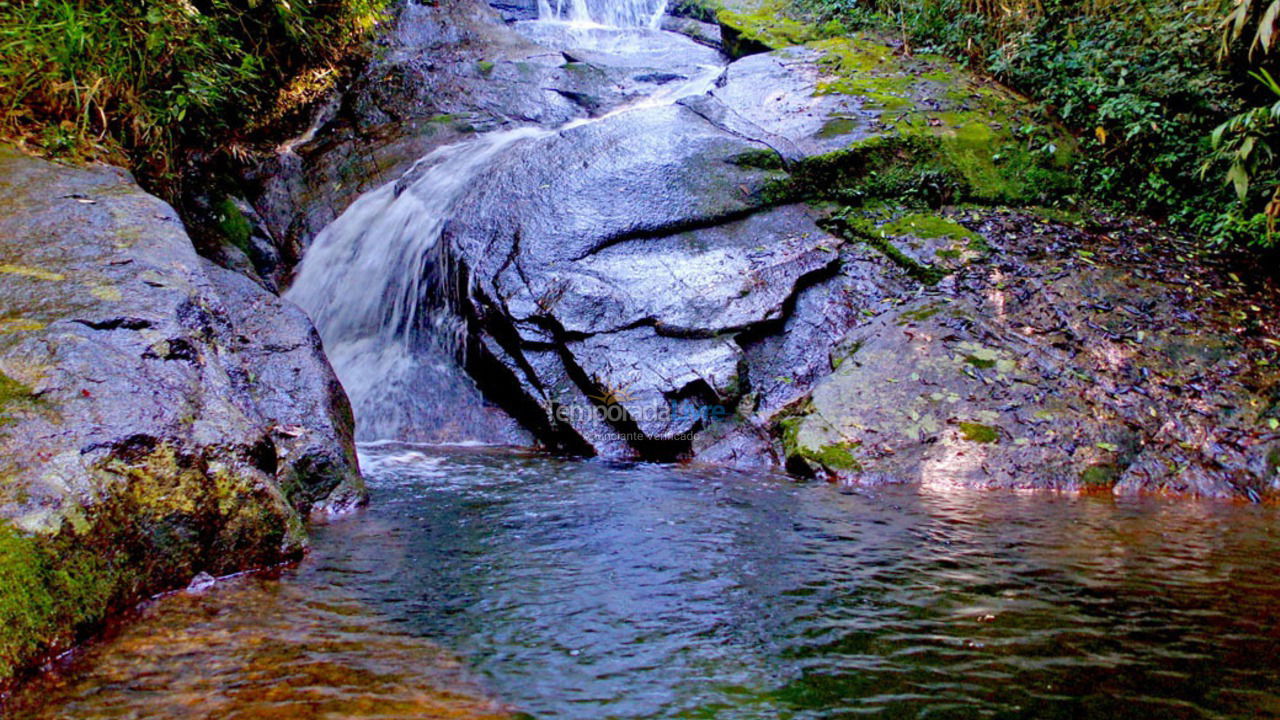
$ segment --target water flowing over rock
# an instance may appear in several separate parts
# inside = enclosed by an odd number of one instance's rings
[[[304,313],[245,278],[198,257],[172,208],[138,188],[126,173],[106,166],[72,169],[3,150],[0,159],[0,445],[4,482],[0,484],[0,582],[0,684],[40,655],[65,648],[78,630],[101,621],[105,613],[163,589],[183,586],[199,572],[222,574],[279,562],[302,550],[304,518],[313,511],[343,510],[364,498],[354,450],[350,409]]]
[[[443,0],[430,4],[407,2],[401,5],[376,57],[345,91],[317,109],[311,129],[280,147],[274,157],[247,174],[244,185],[284,260],[277,272],[282,287],[287,285],[290,270],[317,234],[361,194],[396,178],[434,149],[469,138],[476,133],[535,126],[551,129],[573,120],[602,114],[650,93],[677,77],[668,68],[610,64],[619,57],[605,48],[588,58],[571,38],[562,49],[540,45],[519,32],[556,25],[549,31],[587,37],[603,35],[600,26],[524,22],[508,27],[495,10],[476,0]],[[689,42],[665,42],[666,47],[680,46],[688,52],[665,52],[666,57],[696,64],[717,61],[714,50]],[[536,5],[517,12],[509,17],[530,21],[537,17]],[[623,33],[633,38],[660,37],[634,26]],[[649,54],[657,59],[663,55],[659,46]]]
[[[1175,282],[1154,269],[1177,255],[1176,241],[1147,229],[1124,231],[1145,253],[1110,253],[1086,263],[1062,263],[1112,242],[1107,219],[1092,229],[994,209],[964,213],[935,209],[957,199],[1027,205],[1049,200],[1069,137],[1054,156],[1031,157],[1012,133],[1035,114],[1019,97],[933,56],[906,56],[883,39],[864,35],[820,40],[727,62],[706,45],[650,28],[545,21],[582,11],[567,5],[501,27],[554,57],[515,84],[539,83],[566,71],[614,79],[609,91],[556,90],[583,112],[554,121],[547,113],[438,147],[413,165],[362,198],[315,239],[291,293],[312,315],[355,402],[363,439],[501,442],[505,424],[494,403],[548,447],[611,456],[784,466],[794,472],[857,482],[894,481],[1128,491],[1160,490],[1257,499],[1276,494],[1277,437],[1263,421],[1276,378],[1230,358],[1275,354],[1257,340],[1235,340],[1225,304],[1202,296],[1191,315],[1150,315],[1140,332],[1097,331],[1088,306],[1107,287],[1109,307],[1187,306]],[[1211,407],[1162,389],[1216,377]],[[1022,317],[1000,297],[1016,284],[1019,307],[1059,318]],[[1142,363],[1144,356],[1189,357],[1203,362]],[[750,32],[763,47],[779,36]],[[1176,350],[1186,343],[1213,353]],[[1217,319],[1200,328],[1189,317]]]
[[[319,236],[289,296],[307,310],[325,338],[326,351],[353,400],[359,423],[359,437],[366,440],[395,439],[430,441],[519,441],[520,430],[498,410],[488,410],[484,398],[458,364],[456,355],[465,345],[466,328],[447,306],[441,307],[439,285],[449,279],[438,263],[436,244],[443,223],[457,197],[488,162],[509,145],[542,131],[525,129],[487,135],[474,142],[442,147],[422,159],[403,179],[364,196]]]
[[[562,20],[577,23],[591,23],[614,27],[659,27],[668,0],[538,0],[538,18],[545,21]]]

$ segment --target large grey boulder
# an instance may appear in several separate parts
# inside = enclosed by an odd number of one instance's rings
[[[352,439],[350,411],[305,316],[245,278],[213,266],[197,255],[172,208],[138,188],[124,171],[104,166],[71,169],[2,149],[0,156],[0,489],[0,674],[0,684],[34,659],[61,648],[110,609],[166,588],[183,585],[199,572],[218,574],[275,563],[298,554],[305,540],[303,522],[309,513],[348,506],[363,499]]]
[[[616,53],[594,47],[600,30],[547,27],[536,23],[505,24],[497,11],[478,0],[446,0],[428,4],[402,2],[372,61],[349,85],[316,110],[311,129],[279,147],[274,156],[246,173],[249,196],[278,247],[282,261],[273,271],[280,287],[287,286],[291,270],[313,238],[361,194],[397,177],[432,150],[485,132],[534,125],[552,129],[574,120],[598,116],[696,73],[697,65],[717,62],[718,53],[683,37],[636,29],[628,35],[648,41],[645,53]]]
[[[829,131],[823,121],[786,122],[738,85],[758,86],[778,72],[774,64],[744,61],[729,68],[709,92],[692,94],[673,104],[638,108],[515,145],[473,181],[443,230],[444,265],[460,268],[468,294],[462,305],[487,340],[485,348],[510,375],[498,384],[520,388],[519,405],[538,408],[537,417],[524,416],[551,444],[609,454],[672,457],[690,452],[695,435],[730,414],[753,388],[744,374],[752,361],[745,348],[782,327],[800,290],[837,273],[839,242],[814,224],[820,213],[803,204],[785,204],[786,167],[866,135]],[[812,98],[812,110],[823,118],[848,104],[848,99]],[[814,72],[784,87],[790,97],[813,92]],[[785,361],[793,368],[816,363],[794,352]],[[408,181],[403,192],[430,193]],[[816,53],[799,58],[813,64]],[[790,400],[789,386],[777,389]]]
[[[889,208],[833,218],[829,207],[793,203],[795,196],[822,197],[829,189],[803,185],[825,179],[850,186],[877,171],[865,158],[888,162],[931,147],[975,197],[1016,196],[1031,176],[1012,174],[991,158],[1019,105],[993,115],[1006,93],[973,85],[972,95],[943,92],[938,75],[904,76],[880,45],[845,42],[749,57],[731,64],[712,90],[668,106],[630,111],[514,146],[473,182],[444,229],[445,265],[457,268],[462,308],[494,362],[480,382],[496,397],[518,393],[526,423],[550,444],[613,456],[688,459],[742,466],[783,465],[795,472],[853,482],[891,481],[1117,492],[1161,491],[1259,499],[1280,494],[1280,435],[1270,428],[1278,379],[1252,360],[1276,355],[1261,339],[1245,342],[1231,323],[1232,307],[1269,308],[1269,299],[1239,290],[1219,303],[1220,289],[1189,297],[1178,277],[1210,277],[1176,257],[1175,241],[1142,229],[1116,239],[1027,215],[987,211],[953,219]],[[878,76],[841,78],[827,52],[846,62],[864,52]],[[1147,251],[1126,254],[1124,242]]]

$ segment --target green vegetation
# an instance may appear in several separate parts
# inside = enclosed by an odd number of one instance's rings
[[[4,521],[0,521],[0,629],[0,688],[43,650],[65,646],[72,638],[72,629],[100,622],[104,616],[120,579],[101,559],[71,543],[56,541],[40,541],[19,531]]]
[[[1272,151],[1280,146],[1280,88],[1273,80],[1277,54],[1265,52],[1275,39],[1276,3],[1265,8],[1253,0],[1231,3],[1220,0],[1105,0],[1091,3],[970,0],[869,0],[795,0],[819,22],[837,20],[850,28],[870,28],[896,35],[907,54],[944,53],[1027,94],[1060,117],[1079,140],[1082,151],[1075,160],[1077,183],[1054,186],[1054,204],[1071,205],[1082,199],[1103,207],[1142,212],[1192,229],[1216,241],[1276,246],[1279,238],[1268,231],[1280,213],[1280,161]],[[1233,14],[1222,32],[1228,9]]]
[[[0,138],[48,155],[84,159],[104,159],[129,166],[151,190],[173,198],[181,179],[182,149],[193,148],[239,160],[247,156],[253,143],[279,125],[299,122],[302,110],[335,83],[347,60],[358,53],[388,0],[21,0],[0,0]]]
[[[971,442],[986,444],[992,444],[998,442],[999,436],[998,429],[989,425],[973,422],[960,422],[958,425],[961,435],[967,440]]]
[[[160,445],[146,451],[110,457],[93,468],[101,487],[114,488],[114,494],[82,507],[73,497],[53,513],[40,509],[12,521],[0,519],[0,689],[35,661],[64,649],[114,611],[156,592],[183,584],[200,570],[221,574],[278,562],[299,552],[304,534],[300,519],[275,492],[259,483],[260,475],[215,462],[184,456],[169,446]]]
[[[859,443],[840,442],[819,447],[811,447],[800,441],[799,434],[801,426],[806,416],[800,414],[784,418],[778,424],[782,432],[782,440],[785,454],[790,459],[798,458],[830,471],[842,471],[857,472],[863,467],[852,451],[859,447]]]

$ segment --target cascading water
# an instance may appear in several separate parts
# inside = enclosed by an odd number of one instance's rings
[[[666,6],[666,0],[538,0],[539,19],[543,21],[567,21],[573,23],[592,24],[616,27],[641,27],[658,28]]]
[[[323,339],[327,355],[351,399],[357,423],[357,440],[510,443],[522,437],[512,421],[487,403],[458,362],[465,337],[464,323],[442,300],[436,247],[444,225],[464,191],[501,153],[515,145],[624,112],[665,104],[709,91],[722,67],[695,63],[684,81],[664,84],[644,98],[600,118],[577,120],[559,128],[524,127],[490,133],[437,149],[420,159],[403,177],[362,196],[317,236],[300,266],[297,279],[286,296],[308,312]],[[645,67],[664,54],[657,49],[670,34],[642,27],[656,23],[665,5],[617,0],[587,9],[582,0],[565,0],[580,8],[565,15],[561,6],[543,17],[571,17],[580,11],[615,28],[543,20],[519,24],[524,33],[544,45],[583,47],[631,58]]]
[[[517,141],[549,132],[535,127],[490,134],[438,149],[419,160],[409,174],[420,177],[401,192],[396,181],[360,197],[316,238],[287,297],[308,311],[324,341],[326,352],[353,404],[359,440],[394,439],[495,442],[505,440],[502,423],[484,411],[482,397],[457,364],[458,336],[464,330],[456,315],[430,306],[430,284],[437,279],[433,252],[449,210],[468,183],[499,152]],[[418,402],[424,396],[437,402]]]

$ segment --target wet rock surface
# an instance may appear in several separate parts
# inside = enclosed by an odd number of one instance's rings
[[[682,450],[704,411],[738,394],[743,353],[732,337],[751,328],[780,321],[795,288],[829,269],[836,258],[830,237],[815,225],[813,212],[801,205],[771,206],[767,189],[782,176],[778,155],[764,143],[729,132],[683,104],[632,111],[514,147],[473,184],[440,238],[450,263],[472,279],[466,310],[494,339],[528,398],[547,414],[538,420],[568,436],[556,442],[624,452],[630,444],[661,455]],[[614,426],[586,418],[605,399],[626,409],[629,417]],[[525,355],[543,350],[554,351],[531,364]],[[684,401],[681,413],[668,412],[673,401]],[[622,207],[614,201],[623,194],[632,200]],[[564,412],[577,418],[563,423]]]
[[[777,180],[867,141],[916,136],[935,143],[972,197],[1005,197],[1033,176],[996,170],[989,159],[1004,129],[985,107],[1007,98],[1009,114],[1022,111],[1003,91],[944,78],[939,71],[894,84],[897,60],[882,46],[822,42],[743,59],[729,65],[710,93],[681,100],[675,108],[636,111],[517,148],[478,182],[447,227],[444,243],[471,282],[469,314],[521,391],[545,413],[533,422],[551,442],[611,455],[683,458],[748,466],[778,463],[795,472],[857,482],[903,481],[1124,492],[1163,491],[1258,500],[1276,494],[1273,381],[1265,370],[1270,345],[1242,341],[1229,325],[1232,303],[1252,304],[1247,293],[1219,303],[1184,293],[1161,266],[1211,277],[1191,259],[1169,265],[1177,241],[1143,229],[1113,236],[1006,211],[977,210],[955,222],[932,213],[889,212],[856,233],[820,205],[786,204]],[[846,74],[857,63],[872,67],[871,79]]]
[[[1086,229],[1011,210],[963,210],[950,214],[964,231],[933,238],[942,224],[886,222],[888,242],[954,271],[936,284],[880,298],[863,297],[868,313],[832,348],[832,374],[814,383],[812,392],[775,418],[790,469],[856,481],[917,481],[921,483],[1130,492],[1157,491],[1257,500],[1280,492],[1274,463],[1280,438],[1270,426],[1278,388],[1269,293],[1231,281],[1227,270],[1189,259],[1192,246],[1151,228],[1099,218]],[[884,265],[881,271],[906,273],[900,266]]]
[[[198,256],[172,208],[140,190],[124,172],[108,167],[68,168],[0,150],[0,275],[0,453],[4,480],[0,487],[0,618],[0,684],[32,659],[59,648],[109,610],[158,590],[184,585],[199,572],[224,573],[280,561],[299,552],[304,541],[301,522],[311,511],[356,503],[363,497],[352,442],[350,412],[306,316],[246,278],[214,266]]]
[[[447,0],[429,5],[403,4],[373,61],[346,90],[317,112],[312,131],[279,147],[275,156],[246,174],[251,197],[285,261],[276,276],[284,282],[310,241],[361,194],[397,177],[431,150],[483,132],[531,125],[552,128],[573,120],[601,115],[672,81],[687,78],[702,62],[715,62],[716,51],[672,34],[641,55],[573,49],[585,45],[597,29],[557,30],[554,36],[523,21],[511,27],[502,18],[524,21],[536,16],[536,9],[500,4],[496,9],[475,0]],[[566,31],[583,37],[562,37]]]
[[[1256,499],[1275,495],[1274,387],[1266,371],[1274,328],[1233,331],[1230,302],[1265,308],[1257,290],[1233,289],[1235,300],[1185,298],[1168,272],[1197,275],[1204,259],[1179,259],[1178,241],[1146,229],[1045,222],[1033,214],[987,209],[960,216],[906,209],[976,202],[988,207],[1038,205],[1058,193],[1075,144],[1010,91],[966,74],[943,57],[901,53],[891,41],[864,34],[828,38],[813,28],[738,7],[717,17],[732,61],[707,88],[676,101],[613,113],[633,99],[687,81],[708,58],[669,43],[614,51],[598,31],[576,51],[562,29],[471,11],[469,56],[424,69],[425,51],[399,49],[386,67],[416,67],[417,78],[472,78],[427,103],[462,103],[473,113],[496,86],[507,106],[486,108],[474,130],[597,118],[514,143],[467,187],[447,217],[430,266],[444,272],[444,303],[468,322],[467,367],[481,389],[549,446],[619,457],[684,458],[743,466],[774,465],[849,482],[909,481],[1116,491],[1167,491]],[[685,8],[665,25],[709,46],[703,14]],[[423,166],[396,183],[396,195],[428,197]],[[1093,314],[1099,303],[1115,309],[1135,324],[1127,336]],[[1034,124],[1053,152],[1034,154],[1015,129]],[[554,88],[538,111],[513,111],[536,88]],[[894,207],[850,220],[848,213],[878,198]],[[399,160],[361,177],[374,183],[404,166]],[[422,85],[389,90],[387,98],[424,97]],[[473,76],[468,63],[509,52]],[[590,74],[595,80],[571,87],[565,73]],[[462,12],[462,4],[422,12]]]

